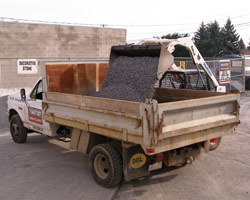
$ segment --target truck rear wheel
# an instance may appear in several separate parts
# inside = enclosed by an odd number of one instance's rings
[[[212,139],[209,140],[210,144],[210,151],[217,149],[218,146],[220,145],[221,141],[222,138],[220,137]]]
[[[90,153],[91,171],[92,175],[96,182],[104,187],[112,187],[117,185],[122,181],[123,175],[123,171],[122,158],[120,154],[116,148],[110,144],[106,143],[104,144],[100,144],[93,147]]]
[[[18,114],[16,114],[12,116],[10,120],[10,130],[13,141],[17,143],[25,143],[27,139],[27,130],[23,125],[23,123]]]

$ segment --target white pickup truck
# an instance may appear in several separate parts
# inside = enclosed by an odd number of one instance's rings
[[[26,95],[25,90],[21,89],[20,94],[8,97],[8,108],[10,124],[10,130],[13,140],[18,143],[25,143],[27,138],[27,132],[34,131],[53,137],[58,137],[63,142],[68,142],[70,148],[90,155],[91,172],[96,182],[105,187],[111,187],[120,183],[123,179],[130,180],[147,175],[153,170],[161,168],[163,163],[166,166],[172,166],[184,163],[191,163],[200,152],[201,148],[209,149],[209,140],[233,133],[239,122],[239,114],[240,96],[239,92],[222,93],[206,91],[179,89],[155,88],[154,97],[143,102],[137,102],[88,96],[92,93],[99,90],[105,74],[101,69],[107,69],[107,64],[99,63],[80,64],[73,64],[43,63],[41,67],[43,75],[30,94]],[[157,76],[159,80],[172,63],[169,56],[168,46],[171,50],[178,41],[169,40],[165,45],[130,45],[112,47],[110,61],[121,55],[134,54],[142,56],[151,54],[158,55],[160,61]],[[196,59],[201,60],[201,55],[191,46],[191,53]],[[163,58],[164,51],[167,55],[167,59]]]

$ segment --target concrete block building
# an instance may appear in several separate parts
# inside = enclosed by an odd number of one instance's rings
[[[99,28],[93,27],[71,26],[38,24],[35,24],[0,22],[0,91],[18,89],[23,87],[28,88],[33,86],[38,78],[41,74],[41,71],[38,65],[37,72],[31,74],[27,74],[18,72],[18,61],[23,60],[35,60],[39,63],[41,61],[73,61],[96,60],[94,59],[103,60],[107,60],[109,56],[111,46],[115,45],[124,44],[126,43],[126,29],[119,29]]]

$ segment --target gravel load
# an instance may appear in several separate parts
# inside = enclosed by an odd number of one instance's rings
[[[7,99],[8,96],[3,96],[1,97],[0,98],[0,128],[8,128],[9,126],[7,111],[6,103]]]
[[[121,56],[117,57],[109,67],[106,77],[104,81],[102,89],[98,92],[91,96],[123,100],[133,101],[140,102],[145,102],[145,99],[153,97],[154,93],[153,87],[155,82],[157,81],[157,73],[159,58],[157,57],[133,57]]]

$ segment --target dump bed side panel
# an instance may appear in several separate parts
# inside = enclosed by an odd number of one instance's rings
[[[138,144],[142,144],[142,133],[143,135],[142,119],[140,116],[140,103],[98,98],[79,95],[61,93],[45,92],[46,100],[47,101],[43,101],[43,105],[44,119],[50,122],[72,127],[106,136],[120,140],[133,142]]]

